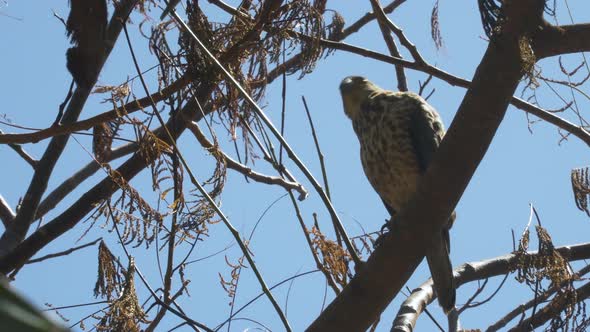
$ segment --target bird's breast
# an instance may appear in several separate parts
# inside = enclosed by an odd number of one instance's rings
[[[396,210],[401,209],[406,203],[416,190],[420,175],[419,165],[409,131],[409,113],[401,112],[393,113],[378,114],[366,119],[355,128],[359,137],[362,166],[369,181],[373,187],[384,200]]]

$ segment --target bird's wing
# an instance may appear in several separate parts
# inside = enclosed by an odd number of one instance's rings
[[[444,128],[441,120],[435,110],[420,97],[415,95],[416,102],[420,105],[411,115],[410,120],[410,133],[412,142],[418,161],[421,172],[424,173],[428,167],[444,135]],[[453,213],[447,226],[441,230],[441,237],[435,236],[432,243],[432,246],[426,254],[427,261],[431,272],[439,302],[446,314],[455,306],[455,286],[452,267],[449,256],[450,250],[450,240],[449,229],[455,217]]]
[[[444,128],[441,120],[436,111],[419,96],[413,94],[412,98],[414,98],[418,106],[415,111],[411,113],[409,130],[412,142],[418,161],[421,173],[424,173],[428,167],[444,135]]]

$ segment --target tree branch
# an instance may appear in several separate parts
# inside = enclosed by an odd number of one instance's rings
[[[30,224],[34,218],[41,198],[47,187],[48,182],[57,161],[64,150],[70,135],[63,135],[61,136],[53,137],[38,164],[22,202],[21,206],[12,226],[5,231],[0,238],[0,256],[4,256],[22,242],[26,235]],[[117,39],[122,29],[122,21],[126,19],[136,3],[136,0],[129,0],[121,3],[117,6],[112,16],[108,26],[104,43],[104,48],[101,55],[98,57],[97,68],[90,68],[89,72],[96,73],[91,79],[93,85],[105,62],[114,46]],[[62,118],[62,123],[71,123],[75,121],[83,110],[86,101],[91,91],[89,87],[77,87],[72,97]]]
[[[38,163],[38,161],[31,156],[25,151],[21,145],[17,144],[8,144],[11,149],[12,149],[20,156],[34,169],[35,169]],[[1,129],[0,132],[0,138],[4,133]]]
[[[509,332],[520,332],[531,331],[545,324],[545,323],[559,315],[569,304],[568,300],[560,296],[558,296],[553,298],[551,302],[550,302],[533,316],[523,320],[516,326],[509,330]],[[590,297],[590,281],[582,286],[576,289],[577,302],[581,302]]]
[[[531,45],[537,58],[540,59],[563,54],[583,52],[590,51],[590,23],[580,24],[559,26],[555,26],[548,24],[544,25],[542,29],[532,36]]]
[[[397,58],[401,58],[399,51],[395,42],[391,35],[389,27],[391,22],[387,17],[380,5],[379,0],[370,0],[371,5],[374,13],[377,13],[377,18],[378,24],[384,40],[389,51],[392,56]],[[408,91],[407,81],[403,66],[395,65],[395,69],[398,83],[398,91]]]
[[[67,195],[73,191],[84,181],[93,175],[103,167],[93,159],[92,161],[75,173],[69,178],[64,181],[46,196],[46,198],[40,203],[34,220],[41,218],[48,212],[57,206]],[[113,150],[106,160],[103,162],[110,162],[117,159],[137,151],[138,145],[135,143],[129,143]],[[157,128],[154,132],[157,134],[159,131]]]
[[[0,193],[0,219],[6,230],[7,229],[8,229],[14,221],[14,219],[16,215],[14,211],[13,211],[8,203]]]
[[[250,168],[236,161],[220,150],[217,150],[227,167],[239,172],[255,181],[271,185],[278,185],[287,190],[296,190],[299,194],[299,200],[302,200],[306,197],[308,193],[300,183],[288,181],[278,177],[268,176],[254,171]],[[195,122],[189,122],[188,128],[203,147],[209,151],[212,149],[216,149],[212,143],[207,139]]]
[[[21,134],[0,134],[0,144],[13,143],[23,144],[26,143],[35,143],[41,140],[57,136],[69,134],[78,131],[87,130],[99,124],[114,120],[120,117],[142,109],[150,105],[151,101],[158,102],[168,98],[173,94],[186,86],[191,81],[188,74],[183,76],[160,91],[154,93],[140,99],[132,101],[120,107],[113,109],[92,117],[88,119],[72,123],[65,124],[60,126],[54,126],[41,130],[29,133]]]
[[[103,239],[99,238],[95,240],[86,244],[71,248],[64,251],[46,255],[38,258],[32,259],[27,261],[26,264],[31,264],[40,262],[49,259],[68,255],[78,250],[94,245]]]
[[[520,256],[513,254],[501,256],[477,262],[465,263],[454,270],[454,275],[456,286],[459,287],[470,282],[493,277],[504,275],[513,271]],[[430,279],[417,288],[413,290],[411,295],[402,303],[393,323],[392,331],[411,331],[426,306],[434,301],[435,297],[432,279]],[[571,262],[590,258],[590,243],[578,244],[580,245],[566,246],[555,248],[565,259]],[[537,255],[538,251],[531,251],[526,254],[532,256]]]

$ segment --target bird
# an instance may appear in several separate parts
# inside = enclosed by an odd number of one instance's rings
[[[365,175],[382,200],[387,210],[394,220],[395,213],[404,207],[416,191],[422,175],[425,173],[445,133],[444,126],[440,117],[436,110],[417,94],[410,92],[399,92],[384,90],[365,78],[358,76],[349,76],[342,80],[340,87],[345,115],[352,121],[353,128],[359,141],[361,161]],[[454,211],[441,231],[435,235],[426,255],[440,306],[447,315],[455,306],[455,286],[450,258],[450,240],[449,231],[455,218]]]

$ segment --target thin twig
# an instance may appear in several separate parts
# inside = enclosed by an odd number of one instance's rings
[[[317,267],[323,273],[326,278],[327,282],[337,295],[340,291],[340,290],[331,276],[324,268],[319,258],[313,248],[313,244],[299,208],[297,201],[291,191],[288,191],[298,220],[307,243]],[[254,140],[263,155],[264,160],[270,162],[272,166],[288,178],[293,178],[287,170],[281,171],[279,168],[280,166],[266,149],[260,140],[247,123],[243,121],[247,130]]]
[[[238,314],[261,297],[264,296],[264,293],[260,293],[249,301],[247,302],[224,321],[215,327],[214,331],[219,331],[223,326],[233,319]],[[304,272],[293,276],[283,280],[270,287],[270,291],[293,279],[298,278],[310,274],[315,273],[320,271],[318,270],[312,270],[310,271]]]
[[[288,190],[296,190],[299,194],[299,200],[302,200],[306,198],[308,193],[303,186],[299,183],[285,180],[279,177],[269,176],[253,171],[251,168],[236,161],[222,151],[218,149],[217,152],[223,160],[227,168],[235,170],[247,177],[258,182],[273,185],[278,185]],[[198,126],[196,122],[193,121],[188,123],[187,127],[203,147],[208,150],[215,149],[215,146],[207,139]]]
[[[319,141],[316,132],[314,124],[306,101],[305,96],[301,96],[304,107],[307,117],[312,133],[313,138],[321,168],[324,185],[325,190],[328,197],[331,201],[330,188],[328,182],[327,172],[325,165],[324,156],[319,145]],[[332,220],[335,231],[337,242],[339,246],[342,246],[342,241],[339,231],[338,233],[337,221],[333,219]]]
[[[535,299],[531,299],[531,300],[525,303],[518,306],[497,321],[486,329],[486,332],[494,332],[499,330],[503,328],[511,321],[518,316],[525,313],[528,310],[534,306],[536,302]],[[565,283],[557,287],[555,285],[540,295],[537,300],[545,301],[552,295],[562,288]],[[576,273],[579,278],[586,274],[590,272],[590,265],[587,265]]]
[[[320,271],[323,273],[327,283],[334,292],[335,295],[338,295],[341,291],[338,287],[332,276],[325,268],[317,254],[315,250],[308,230],[303,219],[299,206],[292,193],[290,192],[291,201],[295,210],[296,215],[310,251],[318,269]]]
[[[507,273],[494,292],[489,296],[485,299],[476,303],[467,305],[467,304],[461,309],[471,309],[482,305],[492,300],[501,289],[505,283],[509,275],[509,273]],[[460,310],[459,313],[462,311],[464,310]]]
[[[35,218],[39,203],[47,188],[48,183],[57,162],[60,158],[69,140],[69,134],[52,138],[39,162],[26,191],[23,196],[22,207],[15,218],[14,227],[6,230],[0,238],[0,256],[4,256],[10,252],[25,239],[30,225]],[[116,8],[108,25],[104,42],[104,46],[100,51],[97,63],[95,65],[96,77],[92,77],[92,86],[113,48],[122,28],[121,18],[126,18],[133,8],[137,0],[122,1]],[[65,124],[75,122],[81,113],[90,94],[90,88],[77,86],[62,119]]]
[[[389,21],[380,5],[379,0],[370,0],[370,2],[374,12],[377,13],[377,19],[382,35],[382,36],[391,56],[393,56],[397,58],[401,58],[401,55],[396,44],[389,31],[387,21]],[[408,89],[407,81],[403,66],[395,65],[396,77],[397,75],[398,90],[406,92]]]
[[[102,240],[102,237],[93,241],[80,246],[74,247],[67,250],[51,254],[46,255],[35,259],[28,260],[25,264],[31,264],[40,262],[49,259],[68,255],[76,251],[96,244],[97,243]]]
[[[31,156],[24,150],[22,146],[18,144],[10,143],[9,146],[12,149],[20,156],[34,169],[37,167],[38,161]],[[1,129],[0,131],[0,135],[3,135],[4,133]]]
[[[341,35],[341,40],[344,39],[352,34],[357,32],[364,26],[373,20],[377,18],[377,15],[373,12],[369,12],[363,16],[343,30],[343,32]],[[395,0],[388,5],[383,8],[383,10],[386,14],[390,14],[402,4],[408,0]]]
[[[483,292],[489,280],[489,278],[487,278],[483,281],[483,285],[480,285],[480,283],[478,280],[478,287],[475,291],[461,308],[457,310],[457,313],[460,314],[469,307],[472,302]]]
[[[172,214],[170,229],[168,236],[168,248],[166,264],[166,269],[164,274],[163,287],[163,302],[169,306],[173,298],[170,297],[170,293],[172,286],[172,279],[175,271],[174,266],[174,256],[176,244],[175,241],[175,237],[178,230],[178,226],[177,222],[178,218],[179,208],[175,208]],[[177,158],[178,151],[175,149],[172,154],[173,162],[172,168],[173,170],[173,184],[174,202],[178,202],[182,193],[182,186],[179,174],[178,156]],[[147,332],[153,332],[159,324],[167,311],[162,306],[145,330]],[[180,295],[184,287],[181,288],[177,294]],[[126,37],[128,37],[126,27],[125,29]]]
[[[264,292],[273,306],[287,330],[291,331],[290,326],[280,307],[268,288],[250,253],[250,251],[242,240],[238,231],[233,226],[214,200],[195,177],[191,169],[182,154],[179,150],[175,142],[174,137],[170,132],[159,111],[152,99],[151,105],[156,116],[162,127],[169,138],[171,144],[177,152],[178,157],[190,178],[191,182],[205,198],[213,208],[229,230],[240,247],[249,264]],[[134,64],[138,73],[142,73],[131,46],[130,39],[128,38],[129,49],[131,53]],[[139,77],[146,94],[149,95],[149,90],[141,74]],[[178,16],[174,10],[170,13],[181,25],[185,23]],[[191,31],[192,37],[197,38],[195,34]],[[210,52],[210,56],[217,61]],[[124,26],[125,33],[127,34],[126,27]],[[185,24],[185,29],[190,30]],[[228,73],[229,77],[234,78]]]
[[[342,223],[341,222],[331,202],[315,178],[305,165],[299,158],[294,151],[262,110],[252,98],[237,81],[207,48],[188,26],[176,13],[172,12],[172,14],[178,23],[185,31],[189,33],[192,38],[211,61],[213,61],[218,68],[229,81],[239,90],[242,95],[251,106],[257,115],[271,131],[276,138],[281,143],[288,155],[313,185],[325,205],[334,219],[338,220],[338,229],[342,236],[348,250],[356,266],[360,266],[362,263],[351,242]]]
[[[371,0],[373,6],[376,10],[378,16],[378,20],[382,20],[384,25],[386,25],[398,38],[403,46],[406,47],[412,56],[415,62],[421,64],[425,62],[421,55],[414,44],[409,41],[403,32],[403,30],[397,26],[387,17],[385,13],[380,6],[374,4],[374,3],[378,4],[377,0]]]
[[[82,307],[95,305],[100,304],[105,304],[110,302],[107,300],[101,300],[103,301],[98,301],[94,302],[86,303],[71,305],[66,306],[54,307],[53,306],[49,308],[41,310],[46,312],[50,311],[53,311],[66,309],[77,308]]]
[[[149,284],[138,266],[136,264],[135,268],[135,272],[140,278],[140,279],[158,305],[163,307],[178,317],[184,320],[190,324],[195,325],[209,332],[213,332],[213,330],[202,324],[190,318],[183,313],[173,308],[169,305],[165,303],[159,298],[154,290]],[[114,216],[110,202],[107,201],[108,212],[119,240],[119,242],[126,256],[129,260],[133,259],[125,245],[125,241],[123,241],[122,237],[117,225],[116,219]],[[114,260],[118,263],[121,264],[118,260]],[[175,302],[172,303],[176,304]]]

